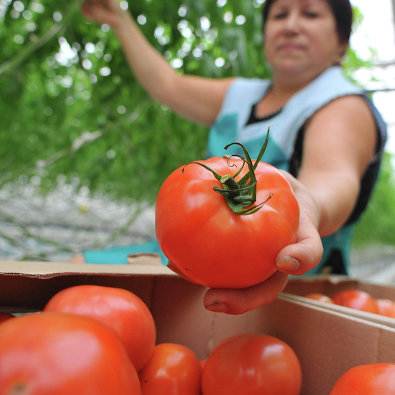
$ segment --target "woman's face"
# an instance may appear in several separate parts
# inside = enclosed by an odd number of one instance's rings
[[[325,0],[276,0],[271,6],[265,26],[264,37],[266,57],[273,70],[273,77],[290,76],[294,79],[299,75],[311,80],[328,67],[340,61],[341,57],[345,50],[346,44],[340,43],[336,29],[336,22],[331,9]]]

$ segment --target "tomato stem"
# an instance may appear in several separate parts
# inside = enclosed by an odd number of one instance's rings
[[[259,210],[271,197],[271,193],[265,201],[255,205],[256,199],[257,182],[255,174],[255,170],[265,151],[268,143],[269,131],[268,131],[264,143],[259,153],[255,163],[253,164],[249,154],[245,147],[241,143],[235,142],[229,144],[224,148],[227,149],[233,145],[237,145],[241,147],[245,156],[234,155],[243,160],[243,166],[236,172],[232,175],[228,174],[222,176],[218,174],[212,169],[203,163],[197,162],[191,162],[201,166],[211,172],[220,183],[222,187],[215,186],[213,190],[223,195],[228,205],[232,212],[238,215],[245,215],[252,214]],[[236,181],[236,177],[240,174],[246,163],[248,167],[248,172],[238,181]]]

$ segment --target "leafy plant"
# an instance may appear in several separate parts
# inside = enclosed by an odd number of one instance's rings
[[[0,89],[3,99],[0,103],[0,185],[33,183],[44,193],[56,188],[60,179],[72,184],[77,188],[88,187],[92,194],[104,194],[114,199],[153,202],[160,186],[170,172],[181,165],[205,156],[208,128],[192,124],[150,99],[131,73],[117,40],[108,26],[99,26],[84,19],[79,10],[82,0],[55,2],[48,0],[0,0]],[[238,75],[246,77],[265,77],[270,74],[262,51],[261,0],[246,1],[234,0],[134,0],[129,3],[130,11],[135,17],[145,35],[179,72],[215,77]],[[385,175],[391,173],[388,160],[370,209],[358,229],[356,240],[366,240],[372,219],[384,230],[380,240],[388,240],[392,219],[383,210],[383,200],[390,207],[389,197],[393,191],[393,179]],[[348,74],[364,64],[351,48],[347,53],[345,67]],[[357,21],[362,17],[356,8]]]

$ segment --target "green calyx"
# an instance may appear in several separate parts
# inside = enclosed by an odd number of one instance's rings
[[[228,174],[222,176],[218,174],[212,169],[203,163],[197,162],[191,162],[205,168],[213,174],[216,179],[220,182],[221,187],[216,186],[212,189],[224,196],[227,204],[234,214],[241,215],[245,215],[252,214],[259,210],[271,197],[271,194],[265,201],[255,205],[256,199],[257,182],[255,174],[255,170],[265,151],[268,143],[269,131],[268,132],[265,141],[256,160],[254,165],[245,147],[240,143],[234,142],[229,144],[224,148],[227,149],[233,145],[237,145],[241,147],[246,157],[235,155],[234,156],[243,160],[243,164],[239,170],[232,175]],[[248,171],[240,180],[236,181],[236,177],[240,174],[246,164],[248,167]],[[229,164],[229,168],[233,165]]]

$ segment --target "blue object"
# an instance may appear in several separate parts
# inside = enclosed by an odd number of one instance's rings
[[[129,254],[148,253],[158,254],[160,257],[163,265],[167,265],[168,261],[167,257],[162,252],[156,239],[154,239],[143,243],[126,246],[117,246],[109,248],[97,250],[89,250],[83,251],[84,258],[86,263],[105,264],[128,264],[127,258]]]

